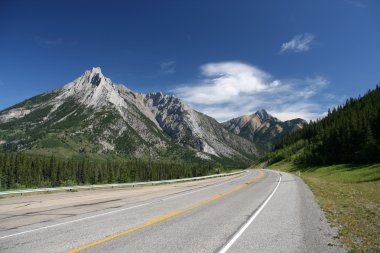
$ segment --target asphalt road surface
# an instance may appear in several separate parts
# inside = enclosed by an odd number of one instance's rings
[[[112,189],[48,194],[0,199],[0,252],[343,252],[334,239],[336,232],[326,221],[323,213],[315,202],[313,194],[301,180],[293,175],[266,170],[251,170],[237,176],[166,185],[131,188]]]

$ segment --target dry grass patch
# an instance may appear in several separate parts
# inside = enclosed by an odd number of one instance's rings
[[[341,242],[345,245],[351,248],[351,252],[380,252],[380,182],[346,183],[341,183],[329,182],[325,180],[309,176],[305,176],[303,180],[310,186],[316,197],[321,207],[325,212],[328,220],[334,224],[339,226],[339,234]]]

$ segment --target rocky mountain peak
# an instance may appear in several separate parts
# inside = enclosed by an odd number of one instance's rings
[[[89,71],[92,73],[96,73],[101,74],[102,72],[101,73],[101,68],[99,67],[91,67],[93,68]]]
[[[269,119],[274,118],[264,109],[260,109],[253,114],[257,115],[262,121],[265,121]]]
[[[147,93],[146,96],[147,99],[151,99],[155,102],[159,102],[162,98],[165,98],[165,95],[161,92],[149,92],[151,93]]]
[[[120,89],[123,89],[112,82],[109,78],[105,77],[99,67],[93,67],[92,69],[85,71],[85,73],[74,81],[67,84],[64,87],[58,91],[59,95],[55,98],[57,105],[54,107],[57,107],[66,99],[70,97],[75,98],[76,101],[80,102],[80,104],[85,105],[96,108],[100,108],[109,104],[113,104],[121,113],[121,109],[127,107],[127,106],[124,100],[120,95]]]
[[[101,76],[104,77],[103,73],[102,72],[100,67],[93,67],[90,69],[85,71],[84,75],[90,77],[91,75],[91,77],[95,75]]]
[[[260,145],[266,150],[270,150],[271,146],[290,132],[298,130],[302,128],[305,121],[301,119],[295,119],[287,121],[282,121],[271,115],[264,109],[261,109],[250,115],[246,115],[236,118],[235,118],[223,123],[224,127],[229,130],[236,134],[248,139]]]
[[[100,85],[102,82],[105,83],[110,83],[111,81],[103,75],[103,74],[100,67],[94,67],[90,70],[85,71],[84,75],[82,75],[81,83],[84,84],[91,84],[91,85],[96,87]]]

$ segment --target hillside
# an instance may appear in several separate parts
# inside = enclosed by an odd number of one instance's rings
[[[274,151],[266,155],[262,160],[268,160],[272,163],[285,159],[293,162],[297,164],[310,165],[324,165],[348,163],[357,163],[355,164],[380,162],[380,87],[376,85],[376,88],[367,92],[364,96],[356,99],[348,99],[345,104],[329,111],[325,118],[312,122],[299,131],[290,134],[283,140],[277,144]]]

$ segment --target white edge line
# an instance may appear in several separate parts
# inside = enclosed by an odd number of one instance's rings
[[[61,223],[51,225],[34,229],[21,232],[8,235],[0,237],[0,239],[3,239],[20,235],[28,233],[46,229],[59,226],[77,222],[94,218],[111,214],[116,213],[135,208],[148,205],[154,203],[154,201],[142,204],[133,206],[108,212],[95,215],[82,218]],[[178,195],[164,199],[162,199],[163,201],[179,197],[193,193],[215,187],[227,183],[232,182],[242,177],[239,176],[237,177],[232,179],[216,185],[214,185],[194,191],[179,195]]]
[[[277,190],[281,182],[282,176],[279,172],[280,177],[278,182],[275,188],[265,201],[260,207],[250,218],[244,225],[244,226],[239,229],[239,230],[230,240],[218,253],[226,253],[229,249],[244,232],[249,226],[253,221],[260,213],[264,208],[273,196]]]

